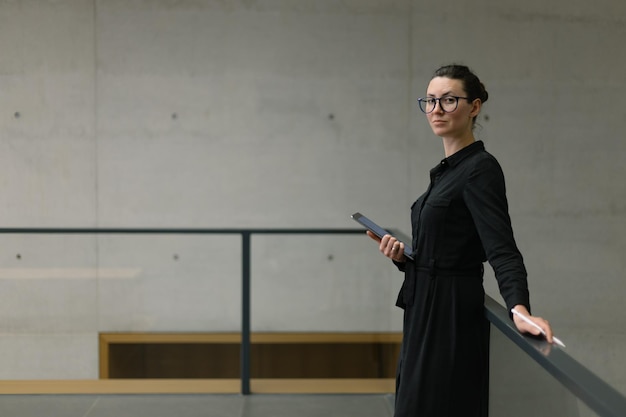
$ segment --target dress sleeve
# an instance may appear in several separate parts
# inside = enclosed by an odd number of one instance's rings
[[[504,177],[501,167],[493,157],[485,157],[479,161],[469,176],[467,185],[464,192],[464,200],[472,216],[484,249],[487,259],[494,270],[501,294],[506,304],[508,311],[516,305],[521,304],[530,309],[527,275],[522,256],[516,245],[508,211]]]
[[[406,271],[406,262],[408,262],[409,261],[401,262],[400,262],[393,260],[392,261],[396,267],[397,267],[399,271],[404,272]]]

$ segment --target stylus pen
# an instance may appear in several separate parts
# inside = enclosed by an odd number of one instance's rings
[[[538,329],[545,337],[546,333],[539,325],[538,325],[529,319],[528,317],[514,309],[511,309],[511,312],[520,318],[527,323]],[[553,338],[554,342],[564,348],[566,347],[564,343],[560,340],[557,338],[553,336]]]

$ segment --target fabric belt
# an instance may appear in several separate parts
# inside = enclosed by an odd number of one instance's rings
[[[459,277],[472,276],[482,276],[484,272],[484,268],[483,265],[477,266],[479,267],[460,269],[451,269],[441,268],[437,266],[436,260],[430,260],[429,265],[418,265],[415,267],[417,271],[424,272],[429,274],[430,278],[434,279],[438,276],[446,277],[461,276]]]
[[[438,277],[460,277],[458,278],[470,277],[482,280],[484,269],[483,265],[474,268],[458,269],[452,269],[438,268],[435,260],[431,260],[428,265],[418,265],[414,267],[417,273],[418,274],[413,274],[413,273],[405,275],[405,280],[403,284],[403,287],[396,303],[397,306],[404,308],[407,306],[413,305],[417,276],[423,274],[427,275],[432,281]]]

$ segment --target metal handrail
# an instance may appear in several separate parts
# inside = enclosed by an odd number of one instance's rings
[[[562,349],[553,347],[544,340],[523,335],[518,332],[509,316],[508,311],[491,297],[485,296],[485,314],[488,320],[509,339],[554,377],[560,383],[602,417],[626,417],[626,397],[617,391],[570,356]],[[313,228],[291,229],[267,228],[129,228],[0,228],[0,234],[239,234],[242,238],[242,297],[241,394],[250,394],[250,298],[251,252],[250,237],[255,234],[291,235],[298,234],[364,234],[363,229],[317,229]]]
[[[174,228],[0,228],[0,234],[222,234],[239,234],[242,239],[242,292],[241,296],[242,306],[240,366],[241,384],[241,394],[247,395],[251,393],[250,389],[251,323],[250,310],[251,246],[250,241],[253,234],[291,235],[296,234],[343,234],[364,234],[364,229],[316,229],[310,228],[294,229],[260,228],[253,229],[233,228],[210,229],[206,228],[184,228],[180,229]]]
[[[485,295],[485,314],[488,320],[509,339],[549,373],[560,383],[600,416],[605,417],[626,417],[626,398],[612,387],[570,356],[562,349],[554,345],[549,344],[545,339],[522,335],[516,328],[509,316],[508,311],[491,297]]]

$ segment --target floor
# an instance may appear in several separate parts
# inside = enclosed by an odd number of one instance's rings
[[[209,394],[209,395],[0,395],[0,416],[5,417],[158,417],[316,417],[391,417],[393,413],[393,395],[273,395],[259,394],[246,396]]]

